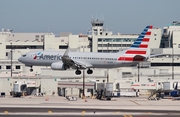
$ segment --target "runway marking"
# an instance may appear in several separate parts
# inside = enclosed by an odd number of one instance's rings
[[[48,111],[49,114],[52,114],[52,111]]]
[[[147,112],[147,114],[152,114],[152,112]]]
[[[4,111],[5,114],[8,114],[8,111]]]
[[[142,105],[132,100],[129,100],[132,102],[136,104],[137,105],[141,106]]]
[[[84,116],[86,112],[87,111],[82,111],[82,116]]]
[[[123,115],[123,117],[134,117],[131,115]]]
[[[113,113],[118,114],[121,113],[119,112],[121,111],[117,111]]]

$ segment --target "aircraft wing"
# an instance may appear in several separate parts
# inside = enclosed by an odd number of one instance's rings
[[[80,61],[74,61],[74,63],[82,69],[89,68],[93,66],[92,64],[86,62]]]
[[[84,69],[92,67],[93,65],[89,63],[78,60],[78,62],[76,59],[76,61],[72,59],[68,56],[69,51],[69,47],[65,52],[63,56],[60,58],[62,58],[62,62],[72,68],[76,69],[77,67],[81,69]]]

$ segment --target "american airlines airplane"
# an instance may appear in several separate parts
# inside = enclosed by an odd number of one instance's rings
[[[35,66],[51,66],[51,69],[56,70],[66,70],[71,68],[77,70],[75,71],[76,75],[81,75],[81,69],[88,69],[86,74],[92,74],[93,72],[94,71],[90,68],[116,68],[124,66],[129,66],[138,64],[140,62],[147,60],[149,57],[147,50],[148,50],[148,46],[150,39],[152,26],[147,26],[140,35],[131,46],[129,49],[115,53],[104,53],[84,52],[69,52],[68,48],[65,52],[55,51],[38,51],[29,52],[21,56],[17,61],[21,62],[27,66],[31,67],[30,71],[32,72],[33,71],[32,67]]]

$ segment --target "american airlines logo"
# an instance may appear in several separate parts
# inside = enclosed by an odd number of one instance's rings
[[[35,55],[33,59],[37,59],[37,57],[41,55],[41,52],[38,52],[37,55]]]
[[[41,60],[61,60],[61,57],[63,56],[59,55],[44,55],[40,53],[42,52],[39,52],[34,58],[34,59]]]

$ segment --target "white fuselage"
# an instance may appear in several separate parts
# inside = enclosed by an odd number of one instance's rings
[[[92,68],[115,68],[119,67],[133,65],[138,63],[133,61],[128,61],[118,60],[118,58],[122,56],[124,53],[125,52],[113,53],[101,53],[83,52],[69,52],[68,55],[73,61],[82,62],[88,63],[92,65]],[[34,59],[38,52],[31,52],[27,53],[23,58],[23,56],[18,59],[19,61],[23,63],[27,66],[51,66],[52,63],[56,62],[61,61],[61,56],[63,56],[64,52],[56,51],[43,51]]]

